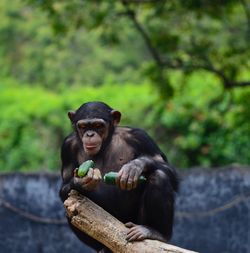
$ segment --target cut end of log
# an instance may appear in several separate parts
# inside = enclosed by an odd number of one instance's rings
[[[77,206],[79,206],[79,203],[76,201],[80,195],[79,194],[77,191],[73,190],[71,190],[69,194],[69,197],[65,200],[64,205],[66,209],[67,213],[67,216],[71,219],[78,214]]]

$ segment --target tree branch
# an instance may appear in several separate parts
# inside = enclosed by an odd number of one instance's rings
[[[187,63],[178,58],[171,61],[167,60],[163,60],[161,56],[157,50],[154,46],[150,37],[146,31],[140,23],[137,18],[135,11],[129,8],[129,3],[134,2],[141,2],[144,0],[122,0],[122,4],[123,4],[126,10],[125,14],[130,18],[134,25],[137,30],[143,39],[145,44],[153,58],[160,71],[159,70],[161,80],[164,80],[163,74],[163,70],[168,68],[173,69],[179,69],[191,71],[194,71],[198,69],[203,69],[212,73],[218,76],[222,81],[225,89],[231,89],[237,87],[245,87],[250,85],[250,81],[236,81],[230,80],[222,70],[215,68],[209,59],[205,59],[203,64]],[[248,21],[249,27],[249,37],[250,35],[250,11],[245,1],[246,0],[241,0],[242,4],[244,7]],[[160,2],[159,0],[154,2]]]
[[[237,81],[233,81],[229,82],[226,88],[231,89],[229,88],[242,87],[250,86],[250,81],[241,81],[235,82]]]
[[[233,81],[228,78],[222,70],[219,70],[214,67],[211,62],[207,61],[209,63],[207,64],[200,64],[188,63],[184,63],[180,58],[179,60],[178,58],[173,61],[164,61],[162,64],[168,68],[175,69],[179,69],[189,71],[194,71],[198,69],[202,69],[215,74],[216,75],[222,80],[224,88],[227,89],[231,89],[237,87],[243,87],[250,86],[250,81]]]
[[[69,197],[64,203],[67,213],[73,225],[82,231],[103,244],[115,253],[142,253],[140,252],[149,253],[155,252],[162,253],[195,253],[192,251],[187,250],[155,240],[146,240],[138,242],[129,243],[126,239],[127,229],[124,224],[119,221],[112,216],[100,207],[87,198],[81,195],[73,189],[70,193]]]
[[[136,15],[135,11],[130,9],[128,5],[128,1],[124,0],[121,1],[126,9],[126,13],[129,18],[130,18],[138,32],[140,33],[148,49],[156,63],[159,68],[163,68],[163,64],[164,65],[160,56],[153,44],[149,36],[145,30],[139,22],[136,16]]]

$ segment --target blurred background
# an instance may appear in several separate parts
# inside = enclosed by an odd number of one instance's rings
[[[184,181],[177,201],[176,229],[173,240],[174,244],[202,252],[250,252],[250,169],[250,28],[250,0],[229,0],[225,1],[205,0],[118,0],[76,0],[72,1],[60,0],[49,1],[45,0],[1,0],[0,5],[0,192],[0,252],[73,252],[92,252],[79,243],[68,229],[64,219],[64,211],[57,194],[60,184],[60,146],[65,136],[71,132],[71,126],[67,116],[67,110],[76,109],[85,101],[100,100],[121,111],[123,116],[121,124],[143,128],[152,136],[166,154],[171,164],[177,168]]]

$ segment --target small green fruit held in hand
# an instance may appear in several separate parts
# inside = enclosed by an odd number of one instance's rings
[[[89,169],[94,167],[94,162],[92,160],[88,160],[84,162],[79,166],[79,167],[77,171],[77,176],[79,177],[83,177],[88,173]]]
[[[116,178],[118,174],[118,172],[111,172],[113,171],[110,172],[105,174],[104,177],[104,181],[106,184],[110,184],[112,185],[116,184]],[[146,180],[147,179],[143,176],[140,176],[139,179],[139,183],[145,182]]]

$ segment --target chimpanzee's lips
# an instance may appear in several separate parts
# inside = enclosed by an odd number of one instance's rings
[[[92,149],[94,149],[98,146],[94,145],[86,145],[85,148],[89,150]]]

